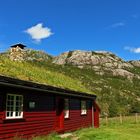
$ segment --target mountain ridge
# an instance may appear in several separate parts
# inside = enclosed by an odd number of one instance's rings
[[[135,67],[140,67],[140,61],[125,61],[119,57],[114,54],[110,52],[102,51],[86,51],[76,50],[74,51],[70,51],[63,53],[58,56],[54,58],[53,63],[60,65],[64,65],[68,64],[79,67],[80,68],[89,68],[93,69],[96,73],[102,75],[108,73],[110,73],[115,76],[121,76],[125,77],[129,79],[131,79],[135,77],[139,79],[140,77],[140,76],[129,71],[130,68],[130,70],[133,69]]]
[[[77,51],[73,52],[71,51],[63,54],[56,57],[51,56],[45,53],[40,53],[39,51],[33,50],[33,54],[27,53],[27,60],[19,62],[17,61],[11,61],[9,58],[9,53],[1,54],[0,57],[0,74],[3,75],[25,80],[30,81],[51,85],[58,87],[79,91],[86,92],[92,94],[96,94],[98,102],[101,108],[101,115],[115,116],[121,114],[128,114],[136,112],[140,112],[140,78],[139,80],[140,72],[139,61],[135,62],[135,61],[126,62],[112,53],[100,52],[95,52],[91,51],[85,52],[81,54],[81,51]],[[119,75],[115,75],[111,72],[115,71],[116,72],[119,68]],[[63,63],[57,65],[58,60],[62,60]],[[123,74],[124,75],[120,75],[120,68]],[[92,59],[95,58],[96,62]],[[126,72],[130,72],[125,75]],[[78,64],[80,64],[81,68]]]

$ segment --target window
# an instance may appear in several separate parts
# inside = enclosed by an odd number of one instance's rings
[[[69,99],[65,99],[64,102],[64,118],[69,118]]]
[[[7,119],[16,118],[22,118],[23,116],[23,96],[21,95],[8,94],[7,96],[6,105],[6,117]]]
[[[34,109],[35,107],[35,102],[29,102],[29,107],[30,109]]]
[[[86,101],[81,101],[81,115],[83,115],[87,114],[86,103]]]

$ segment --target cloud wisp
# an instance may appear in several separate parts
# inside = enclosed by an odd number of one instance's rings
[[[125,24],[124,22],[119,22],[115,23],[109,26],[112,28],[122,27],[126,25]]]
[[[128,46],[124,47],[124,49],[129,51],[133,53],[139,54],[140,52],[140,47],[135,48],[133,47]]]
[[[108,29],[113,29],[123,27],[127,24],[123,21],[119,22],[117,22],[112,24],[105,28]]]
[[[37,42],[39,42],[43,39],[50,37],[52,34],[53,36],[53,34],[50,28],[46,27],[43,27],[43,23],[39,23],[36,25],[31,27],[26,30],[25,29],[25,33],[26,33],[31,36],[31,38]]]

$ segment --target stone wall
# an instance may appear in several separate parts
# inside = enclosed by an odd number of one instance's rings
[[[26,53],[27,55],[26,50],[23,49],[18,46],[16,47],[14,47],[10,49],[10,56],[9,56],[12,61],[24,61],[26,58]]]

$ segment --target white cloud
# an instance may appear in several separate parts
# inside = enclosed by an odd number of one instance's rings
[[[30,35],[32,39],[38,42],[39,42],[43,39],[50,37],[53,33],[52,33],[50,28],[46,27],[43,27],[43,23],[40,23],[27,29],[25,32]]]
[[[115,23],[110,26],[111,28],[115,28],[125,26],[125,23],[123,22],[119,22]]]
[[[140,47],[135,48],[133,47],[126,46],[124,49],[134,53],[138,53],[136,54],[140,53]]]

